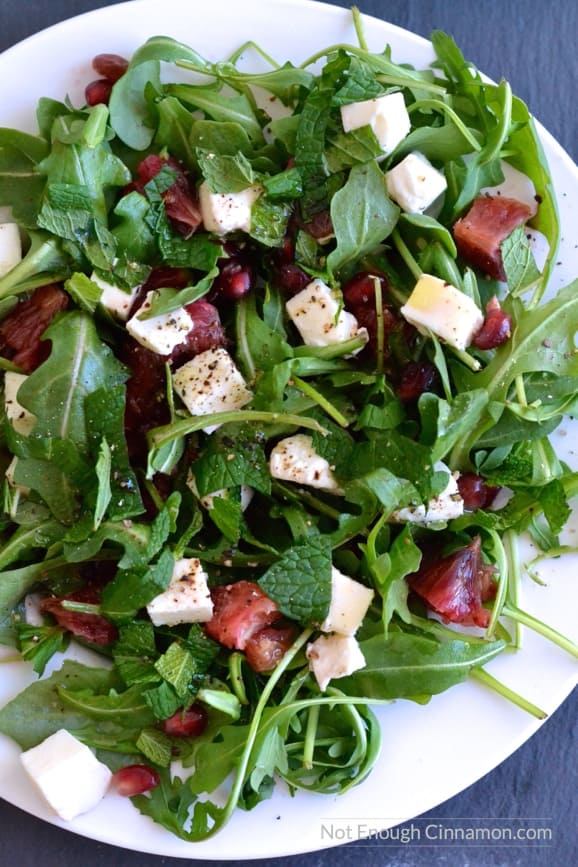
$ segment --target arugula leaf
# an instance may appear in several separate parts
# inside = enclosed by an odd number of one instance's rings
[[[477,645],[461,639],[441,642],[426,636],[397,633],[385,639],[380,634],[359,643],[366,662],[366,667],[340,680],[340,688],[349,695],[361,695],[371,698],[389,699],[404,698],[419,700],[445,690],[466,679],[472,668],[483,666],[503,650],[506,644],[501,640]]]
[[[53,322],[45,332],[45,337],[52,340],[52,350],[48,359],[28,377],[18,393],[23,406],[36,415],[35,437],[68,438],[81,449],[86,449],[88,442],[85,414],[85,397],[100,388],[113,386],[122,383],[126,377],[124,370],[111,351],[98,337],[94,322],[87,314],[77,311],[64,314]]]
[[[116,723],[114,712],[109,719],[103,719],[92,725],[81,703],[67,702],[63,698],[72,698],[75,692],[85,691],[86,695],[105,696],[120,686],[118,676],[112,670],[85,666],[73,660],[65,660],[60,670],[45,679],[36,681],[0,710],[0,731],[15,740],[24,751],[36,745],[63,727],[84,742],[94,746],[109,746],[114,743],[115,734],[120,741],[124,734],[122,722]]]
[[[331,201],[330,211],[336,239],[336,247],[327,258],[327,265],[331,273],[335,274],[346,265],[351,263],[371,252],[392,233],[399,215],[399,208],[388,198],[383,174],[375,162],[353,166],[345,185],[336,192]]]
[[[259,584],[263,591],[277,603],[281,612],[286,616],[305,624],[318,624],[324,620],[328,611],[331,598],[331,547],[328,538],[321,535],[312,535],[288,549],[277,562],[273,564],[259,580]]]
[[[136,61],[134,57],[127,71],[113,86],[109,102],[110,122],[117,136],[127,145],[137,151],[142,151],[149,147],[155,134],[155,128],[151,119],[149,106],[145,96],[146,85],[150,83],[158,93],[161,89],[160,78],[160,63],[156,60]]]
[[[70,633],[59,626],[36,626],[25,624],[17,624],[17,645],[23,659],[31,663],[35,672],[41,677],[44,672],[46,665],[55,654],[64,652],[68,647],[70,640]]]

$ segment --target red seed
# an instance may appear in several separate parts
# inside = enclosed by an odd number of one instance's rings
[[[122,77],[128,68],[128,61],[120,55],[109,53],[103,53],[94,57],[92,63],[92,67],[98,74],[114,83]]]
[[[402,368],[398,390],[399,399],[405,402],[417,400],[423,392],[429,392],[434,390],[439,380],[439,376],[437,370],[434,365],[429,362],[409,362]]]
[[[473,344],[477,349],[486,350],[496,348],[506,342],[511,337],[512,323],[511,316],[501,308],[498,299],[494,296],[486,306],[486,316],[483,324],[480,330],[474,338]]]
[[[482,477],[474,473],[465,473],[459,476],[457,483],[459,492],[464,502],[464,508],[468,511],[473,511],[489,507],[495,498],[499,490],[499,486],[494,486],[488,485]]]
[[[147,792],[159,785],[160,781],[158,773],[149,766],[142,764],[135,764],[123,767],[112,775],[112,784],[118,793],[123,796],[130,797]]]
[[[92,106],[100,104],[108,104],[110,97],[113,84],[109,79],[100,79],[92,82],[85,87],[85,97],[87,105]]]
[[[367,271],[363,271],[356,274],[352,277],[343,285],[342,289],[345,305],[353,311],[360,306],[375,306],[375,280],[378,279],[381,285],[382,297],[385,297],[388,290],[388,284],[386,278],[380,273]]]
[[[252,267],[248,263],[233,259],[225,261],[220,268],[220,272],[213,285],[213,290],[217,292],[223,297],[233,301],[239,300],[251,290],[254,284],[254,272]]]
[[[312,278],[297,265],[293,263],[284,263],[275,269],[273,277],[274,284],[285,293],[291,296],[296,294],[301,291],[311,282]]]
[[[163,730],[167,735],[175,737],[197,737],[203,733],[208,723],[208,716],[206,710],[199,704],[194,704],[186,710],[180,709],[169,718],[163,721],[161,725]]]

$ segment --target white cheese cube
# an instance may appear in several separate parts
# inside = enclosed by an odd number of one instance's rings
[[[334,632],[343,635],[353,635],[361,625],[373,598],[374,591],[342,573],[332,566],[331,581],[331,600],[328,613],[320,628],[324,632]]]
[[[10,272],[22,259],[22,248],[20,232],[17,224],[12,222],[0,223],[0,278]]]
[[[406,320],[422,333],[432,332],[451,346],[459,350],[466,349],[483,324],[484,318],[474,301],[454,286],[435,276],[423,274],[419,279],[407,301],[400,311]]]
[[[205,622],[211,619],[213,612],[213,605],[208,586],[208,575],[203,569],[199,560],[195,558],[182,558],[175,562],[170,582],[166,590],[154,598],[147,606],[147,611],[152,622],[156,626],[166,625],[172,626],[184,623],[192,623]]]
[[[254,185],[236,193],[213,193],[207,183],[203,181],[199,188],[199,200],[202,219],[205,229],[218,235],[222,235],[236,231],[250,232],[251,226],[251,220],[252,206],[262,193],[263,189],[260,185]]]
[[[219,347],[201,353],[176,370],[172,377],[174,389],[192,416],[200,416],[220,412],[239,410],[252,400],[253,395],[226,349]],[[204,428],[205,432],[212,433],[219,425],[210,425]]]
[[[36,746],[21,754],[21,761],[27,773],[55,812],[64,820],[70,820],[96,806],[105,794],[112,776],[110,770],[96,758],[89,748],[64,729],[61,729]]]
[[[269,463],[270,474],[274,478],[316,488],[337,494],[342,493],[332,469],[327,460],[319,455],[314,449],[312,437],[305,434],[296,434],[280,441],[271,451]]]
[[[90,280],[98,286],[101,290],[101,294],[99,303],[114,317],[122,321],[126,321],[139,290],[140,286],[133,287],[130,291],[126,291],[103,280],[94,271],[90,276]]]
[[[286,303],[287,313],[297,328],[306,345],[321,347],[345,341],[356,336],[368,337],[366,329],[360,329],[356,317],[342,308],[342,302],[322,280],[315,279]]]
[[[126,324],[127,330],[136,341],[149,350],[160,355],[170,355],[173,350],[184,341],[193,327],[193,320],[184,307],[171,312],[144,319],[138,318],[144,313],[150,309],[156,293],[154,290],[147,293],[145,300],[136,312]]]
[[[451,473],[448,467],[443,462],[438,461],[433,468],[437,471],[444,471],[449,473],[449,478],[446,488],[426,504],[405,507],[392,513],[391,520],[398,523],[410,523],[424,525],[436,522],[451,520],[461,516],[464,512],[464,502],[459,492],[457,481],[460,473]]]
[[[331,634],[333,635],[323,635],[307,646],[306,655],[309,661],[309,667],[316,679],[321,691],[325,691],[330,681],[334,679],[350,675],[355,671],[365,667],[366,661],[356,639],[350,635]]]
[[[402,93],[398,91],[375,98],[349,104],[341,107],[341,118],[344,131],[349,132],[365,126],[369,125],[375,134],[384,154],[390,155],[411,130],[411,124]]]
[[[15,431],[21,435],[28,436],[32,430],[36,421],[36,417],[21,405],[18,400],[18,393],[21,386],[28,378],[26,375],[11,371],[6,371],[5,376],[5,410],[6,416],[11,423]]]
[[[500,196],[517,200],[528,206],[534,213],[537,208],[536,189],[532,180],[524,173],[502,159],[500,165],[505,179],[499,184],[482,188],[479,194],[483,195]]]
[[[210,510],[214,507],[214,502],[216,498],[222,498],[227,499],[233,494],[238,492],[241,508],[243,512],[247,509],[251,502],[255,491],[250,486],[244,485],[237,487],[220,489],[202,496],[200,496],[198,490],[195,477],[190,470],[185,481],[187,486],[205,509]]]
[[[422,213],[440,197],[447,188],[447,182],[443,173],[439,171],[421,154],[417,152],[409,153],[400,163],[386,173],[386,184],[389,195],[406,213]]]

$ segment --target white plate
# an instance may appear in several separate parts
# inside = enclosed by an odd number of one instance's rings
[[[437,697],[424,707],[401,701],[380,712],[383,729],[383,748],[378,766],[366,783],[341,798],[300,794],[292,798],[280,787],[274,797],[249,813],[238,813],[219,836],[201,844],[186,844],[138,814],[129,801],[109,794],[96,810],[66,825],[52,816],[21,772],[16,745],[0,735],[0,797],[36,816],[96,840],[144,852],[178,857],[237,860],[302,853],[346,842],[348,834],[372,828],[383,829],[427,811],[464,789],[503,761],[538,729],[537,721],[475,683],[467,683]],[[150,36],[164,33],[191,44],[212,60],[222,59],[250,38],[279,60],[302,61],[323,46],[341,42],[356,42],[349,11],[303,0],[277,0],[264,6],[262,0],[211,0],[199,15],[191,12],[191,4],[177,0],[136,0],[79,16],[33,36],[0,56],[0,124],[35,131],[34,108],[41,95],[60,99],[68,92],[74,104],[81,104],[84,85],[94,77],[89,64],[94,55],[105,51],[128,55]],[[546,641],[527,632],[521,653],[501,656],[488,667],[490,672],[551,714],[576,684],[576,660]],[[576,571],[578,558],[544,564],[540,571],[548,586],[540,587],[528,580],[525,585],[523,607],[573,639],[578,640]],[[390,42],[394,59],[423,67],[433,58],[430,44],[421,38],[374,18],[365,18],[365,30],[370,49],[381,50]],[[567,192],[560,200],[562,226],[571,227],[578,223],[578,169],[549,134],[541,131],[557,189]],[[1,665],[0,706],[34,679],[26,666],[11,663]],[[562,247],[551,285],[556,290],[578,274],[578,252],[568,238]],[[565,425],[553,436],[559,453],[576,467],[571,441],[576,442],[576,429]]]

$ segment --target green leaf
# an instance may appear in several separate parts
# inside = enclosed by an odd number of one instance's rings
[[[144,728],[136,742],[136,746],[146,759],[161,767],[169,767],[172,757],[172,743],[169,737],[157,729],[151,728]]]
[[[542,278],[538,269],[525,231],[523,227],[518,227],[503,241],[500,248],[509,291],[514,295],[519,295],[529,290]]]
[[[129,686],[135,684],[154,683],[158,681],[159,676],[154,666],[158,653],[156,649],[153,624],[148,621],[133,621],[119,627],[119,637],[114,646],[113,655],[115,664],[124,682]]]
[[[328,539],[320,535],[313,535],[288,549],[279,560],[270,567],[258,582],[263,591],[275,601],[284,615],[305,624],[318,624],[324,620],[328,611],[331,598],[331,547]]]
[[[44,673],[45,668],[50,659],[57,653],[65,652],[70,640],[70,633],[66,630],[59,626],[34,626],[26,624],[17,624],[17,645],[23,659],[31,663],[35,672],[40,676]]]
[[[101,611],[104,616],[116,622],[125,623],[132,619],[140,609],[147,605],[155,596],[163,592],[168,585],[172,575],[174,560],[172,553],[167,549],[161,555],[157,563],[142,569],[129,571],[119,570],[113,580],[107,584],[103,591],[101,601]]]
[[[271,481],[267,459],[265,455],[261,438],[258,432],[248,427],[238,427],[236,431],[229,426],[229,429],[217,431],[207,440],[207,444],[199,457],[190,465],[200,497],[218,490],[245,485],[266,494],[270,493]]]
[[[179,642],[176,641],[171,644],[163,655],[159,657],[155,664],[155,668],[162,678],[170,684],[181,698],[184,698],[188,691],[189,686],[195,673],[196,669],[194,660],[190,652]]]
[[[353,166],[345,184],[333,197],[331,203],[331,216],[336,238],[336,248],[327,257],[327,266],[334,275],[342,268],[371,252],[390,235],[396,223],[400,210],[388,197],[383,174],[375,162]]]
[[[95,469],[98,481],[98,487],[94,515],[94,530],[97,530],[106,512],[112,498],[111,483],[111,474],[112,462],[111,449],[104,437],[101,443]]]
[[[180,84],[168,84],[165,89],[168,94],[174,96],[183,102],[203,111],[211,120],[238,124],[243,127],[252,142],[262,143],[263,139],[262,131],[249,98],[243,94],[236,94],[232,96],[226,96],[211,88],[196,85]]]
[[[19,263],[0,279],[0,300],[28,291],[40,286],[55,282],[60,282],[68,277],[72,270],[72,261],[70,255],[64,250],[60,239],[54,238],[43,232],[31,232],[30,237],[30,246],[25,256]]]
[[[132,65],[113,87],[109,103],[111,125],[120,139],[131,148],[137,151],[142,151],[149,147],[155,134],[155,128],[151,122],[149,106],[145,97],[145,89],[147,84],[152,84],[156,91],[160,91],[161,87],[160,78],[160,63],[156,60],[148,60]]]
[[[111,351],[98,337],[94,322],[87,314],[78,311],[64,314],[53,322],[45,332],[44,337],[52,340],[52,350],[48,359],[28,377],[19,392],[19,401],[36,416],[35,437],[69,438],[81,449],[86,449],[88,438],[84,408],[85,398],[98,389],[122,383],[126,377],[124,370]]]
[[[106,695],[119,684],[115,672],[105,669],[88,667],[71,660],[66,660],[61,669],[45,679],[36,681],[24,690],[0,711],[0,731],[15,740],[23,750],[32,748],[63,727],[85,743],[95,744],[101,734],[105,744],[114,733],[121,737],[123,726],[114,722],[114,718],[98,721],[93,726],[82,708],[63,701],[62,692],[67,688],[70,697],[73,693],[84,690],[93,695]]]
[[[64,284],[65,290],[82,310],[90,315],[94,315],[99,303],[102,292],[99,286],[84,274],[76,271]]]
[[[255,175],[248,159],[241,153],[230,155],[217,154],[204,148],[196,148],[196,157],[201,172],[212,193],[239,193],[255,183]]]
[[[503,641],[488,642],[483,644],[475,644],[459,639],[441,642],[421,635],[391,634],[387,641],[380,634],[361,642],[360,647],[366,661],[366,667],[348,677],[340,679],[340,689],[351,695],[362,695],[369,698],[391,699],[402,698],[417,699],[439,693],[458,683],[465,681],[472,668],[483,666],[503,650],[505,645]]]

